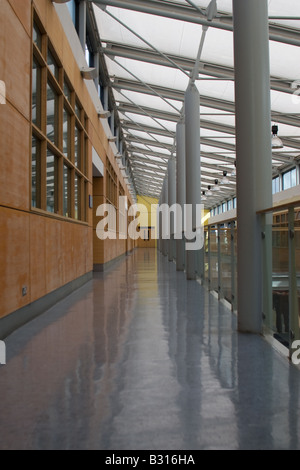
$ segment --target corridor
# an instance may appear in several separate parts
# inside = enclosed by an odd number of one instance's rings
[[[236,317],[195,281],[186,282],[184,273],[177,273],[175,265],[152,249],[137,251],[120,261],[108,272],[95,274],[94,279],[43,315],[17,331],[6,340],[7,354],[7,366],[0,366],[0,449],[67,449],[149,450],[244,449],[300,449],[300,372],[275,351],[264,339],[254,335],[237,335],[236,330]]]

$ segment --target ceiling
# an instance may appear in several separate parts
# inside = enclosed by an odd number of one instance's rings
[[[189,82],[190,74],[194,71],[201,37],[204,41],[196,83],[201,97],[200,117],[201,121],[201,187],[206,193],[209,186],[214,187],[217,179],[222,191],[213,191],[206,204],[209,208],[234,196],[236,192],[234,171],[236,158],[235,149],[235,108],[232,0],[217,0],[217,14],[211,22],[207,20],[210,0],[94,0],[93,5],[94,15],[100,39],[102,57],[105,61],[119,122],[137,193],[146,196],[159,197],[169,158],[176,153],[175,132],[183,106],[184,94]],[[273,170],[275,174],[299,161],[300,151],[300,99],[297,95],[300,84],[300,29],[300,0],[269,0],[271,89],[272,122],[270,126],[270,137],[272,124],[277,124],[284,147],[273,151]],[[207,33],[203,33],[203,26],[209,26]],[[227,172],[227,181],[223,185],[224,179],[224,172]]]

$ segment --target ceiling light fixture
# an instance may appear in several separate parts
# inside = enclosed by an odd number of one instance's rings
[[[277,125],[273,125],[272,128],[272,148],[277,148],[275,149],[284,148],[282,140],[278,137],[278,127]]]
[[[222,185],[230,184],[230,182],[227,176],[228,172],[227,174],[227,171],[223,171],[223,178],[220,183]]]
[[[215,180],[215,185],[213,189],[218,192],[219,191],[221,190],[218,179]]]
[[[211,187],[209,184],[208,189],[208,190],[206,194],[208,196],[212,196],[213,194],[212,190],[211,192]]]

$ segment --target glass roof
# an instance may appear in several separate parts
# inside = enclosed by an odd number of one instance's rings
[[[146,195],[159,196],[168,160],[175,151],[175,132],[183,105],[184,93],[188,85],[190,73],[194,69],[203,27],[196,18],[204,18],[211,0],[149,0],[149,6],[162,4],[168,12],[161,16],[155,10],[153,14],[142,12],[139,5],[146,2],[135,1],[136,8],[122,0],[95,0],[93,10],[102,46],[102,50],[121,126],[125,152],[129,159],[137,192]],[[235,185],[234,167],[235,157],[235,109],[234,60],[232,22],[232,0],[217,0],[218,13],[206,35],[201,56],[199,72],[196,82],[201,98],[200,114],[201,130],[202,189],[206,190],[217,179],[221,179],[225,170],[228,174],[231,184],[223,186],[220,194],[216,194],[207,204],[212,205],[235,194]],[[272,124],[277,124],[284,147],[273,152],[273,174],[293,163],[300,153],[300,99],[292,95],[300,84],[293,83],[300,78],[300,47],[293,45],[295,34],[300,34],[300,0],[268,0],[269,10],[270,33],[272,38],[272,28],[276,28],[277,36],[281,34],[281,40],[270,40],[271,95],[272,119],[270,126],[270,138]],[[174,11],[180,16],[184,9],[186,15],[174,20]]]

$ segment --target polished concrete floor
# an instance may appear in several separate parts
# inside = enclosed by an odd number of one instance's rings
[[[174,265],[153,250],[139,250],[117,264],[107,274],[96,274],[92,281],[37,319],[14,333],[6,340],[8,361],[6,366],[0,366],[0,449],[92,449],[115,450],[175,450],[218,449],[300,449],[300,372],[260,337],[236,334],[236,319],[226,307],[209,294],[196,282],[187,282],[183,273],[177,273]]]

